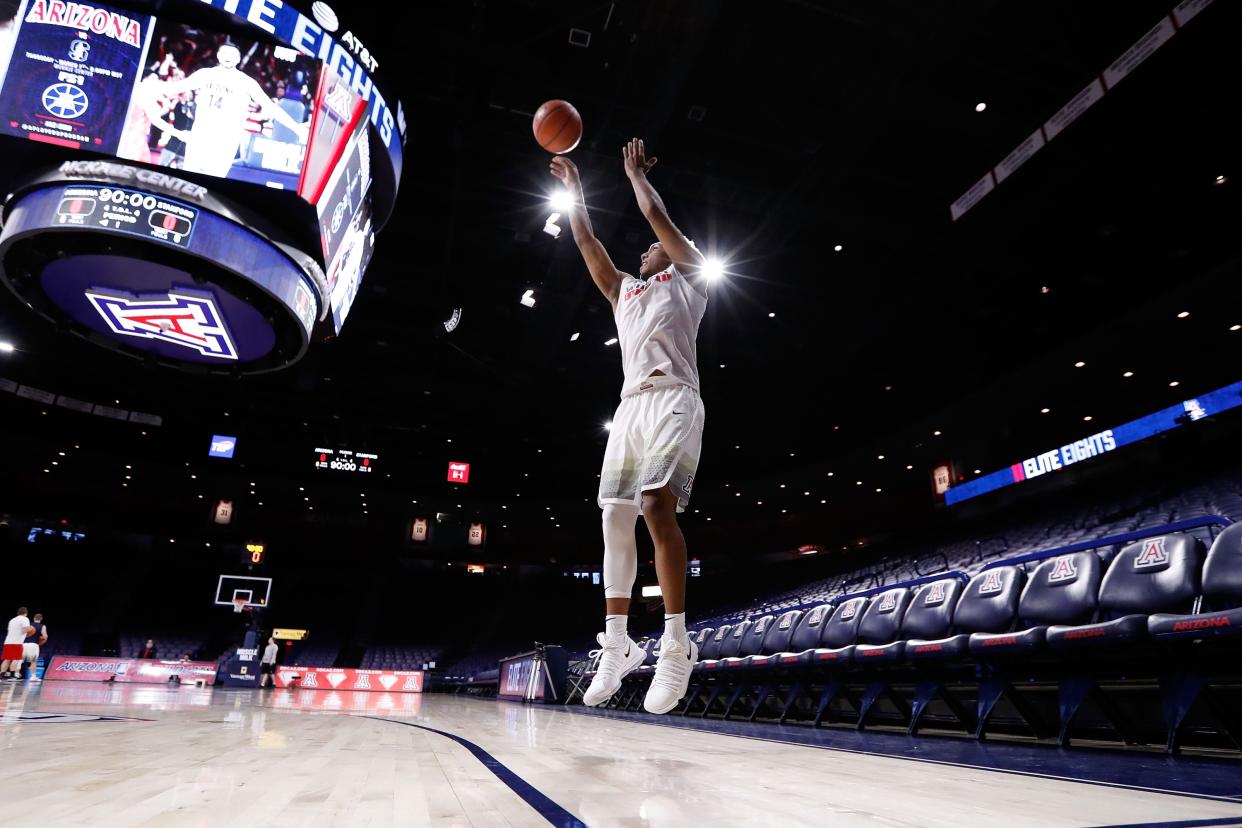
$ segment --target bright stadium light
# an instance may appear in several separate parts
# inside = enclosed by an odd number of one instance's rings
[[[15,346],[13,343],[6,341],[0,341],[0,352],[5,353],[13,353],[15,350]]]
[[[709,282],[715,282],[723,278],[725,272],[724,263],[719,259],[707,257],[701,269],[702,276]]]
[[[555,212],[564,214],[570,211],[574,203],[573,198],[568,191],[561,189],[550,194],[548,202],[550,208]]]
[[[613,425],[612,421],[608,421],[603,426],[606,431],[611,431],[613,427]]]

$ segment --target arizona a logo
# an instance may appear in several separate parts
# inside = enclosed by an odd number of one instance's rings
[[[1161,537],[1145,541],[1143,551],[1135,560],[1134,569],[1138,570],[1155,567],[1168,563],[1169,559],[1168,554],[1165,549],[1165,538]]]
[[[86,296],[113,332],[119,335],[158,340],[198,351],[201,355],[227,360],[238,360],[237,352],[212,293],[174,286],[168,293],[133,294],[101,288],[93,288],[86,291]]]
[[[877,609],[878,612],[889,612],[896,608],[897,596],[896,592],[890,592],[884,594]]]
[[[986,573],[984,578],[979,587],[978,594],[982,595],[993,594],[999,592],[1003,589],[1003,585],[1000,572],[994,570]]]
[[[1078,575],[1076,566],[1072,558],[1067,555],[1056,560],[1050,573],[1048,579],[1049,583],[1056,583],[1074,580]]]
[[[945,600],[946,583],[943,581],[938,581],[931,584],[928,588],[924,601],[926,606],[932,606],[941,603]]]

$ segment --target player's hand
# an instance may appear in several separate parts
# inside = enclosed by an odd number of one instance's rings
[[[575,163],[566,157],[558,155],[551,160],[550,169],[552,175],[562,181],[571,192],[576,193],[582,188],[578,169]]]
[[[622,148],[625,172],[631,178],[637,175],[645,175],[659,160],[655,157],[647,158],[645,151],[645,146],[643,140],[639,138],[633,138]]]

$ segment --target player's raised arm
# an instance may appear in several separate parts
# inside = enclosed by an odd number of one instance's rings
[[[570,222],[574,239],[587,265],[595,284],[612,304],[616,304],[624,274],[619,272],[602,244],[595,235],[588,216],[578,170],[575,164],[564,156],[556,156],[551,163],[551,173],[564,183],[573,201],[570,213]]]
[[[704,260],[702,255],[673,223],[659,194],[647,179],[647,172],[656,164],[657,158],[646,158],[644,140],[635,137],[622,148],[625,171],[631,182],[641,211],[655,233],[661,245],[673,263],[683,271],[688,279],[700,289],[700,273]]]

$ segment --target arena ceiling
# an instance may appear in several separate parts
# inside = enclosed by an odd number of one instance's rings
[[[661,161],[651,177],[686,233],[727,263],[727,279],[716,286],[699,339],[707,438],[687,531],[702,554],[845,540],[931,508],[930,467],[948,459],[967,472],[1010,464],[1029,448],[1074,437],[1237,380],[1239,152],[1242,125],[1234,105],[1242,72],[1233,57],[1242,11],[1221,1],[1208,8],[957,222],[948,206],[1169,12],[1170,4],[801,2],[476,2],[408,3],[396,18],[363,25],[385,72],[399,77],[410,132],[400,197],[345,330],[286,373],[234,381],[179,375],[96,350],[50,328],[8,299],[0,307],[0,333],[18,349],[0,359],[0,375],[62,394],[158,414],[164,424],[145,430],[0,394],[10,441],[8,511],[179,530],[206,521],[206,503],[230,495],[250,527],[346,526],[373,540],[400,542],[406,518],[431,508],[485,519],[498,557],[594,556],[596,474],[622,375],[609,308],[591,283],[569,237],[543,234],[553,180],[530,132],[530,115],[545,98],[572,100],[587,125],[578,160],[597,232],[624,270],[651,241],[620,168],[620,144],[641,135]],[[382,473],[365,479],[315,475],[310,455],[323,444],[377,453]],[[212,433],[238,437],[235,466],[205,458]],[[468,487],[444,482],[449,460],[473,464]]]

